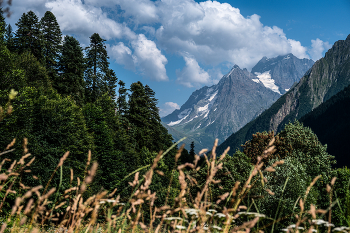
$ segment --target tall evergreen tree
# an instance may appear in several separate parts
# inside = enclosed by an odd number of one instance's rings
[[[125,83],[121,80],[118,82],[119,86],[118,93],[118,97],[117,102],[118,112],[120,116],[124,116],[126,114],[128,107],[127,100],[126,102],[127,94],[127,89],[125,87]]]
[[[40,28],[40,24],[38,18],[33,11],[29,11],[28,13],[24,13],[16,24],[17,28],[18,26],[15,36],[15,45],[18,53],[22,53],[25,51],[30,51],[39,61],[43,61],[43,57],[42,44],[43,46],[42,34]]]
[[[3,14],[4,13],[1,7],[0,9],[0,43],[5,43],[5,37],[6,27],[5,16],[4,18]]]
[[[84,89],[85,85],[84,78],[85,62],[82,48],[81,48],[78,40],[73,37],[69,36],[65,36],[58,64],[59,76],[55,79],[54,86],[60,94],[67,95],[71,95],[76,102],[80,105],[84,102]]]
[[[14,39],[13,34],[13,30],[11,24],[8,24],[6,28],[5,36],[5,40],[7,48],[12,52],[16,51],[15,50]]]
[[[130,88],[131,94],[129,100],[129,105],[128,118],[131,124],[135,125],[136,133],[135,138],[137,138],[137,142],[136,149],[138,151],[144,147],[148,148],[152,152],[156,152],[167,149],[172,143],[172,137],[168,133],[166,129],[162,126],[160,118],[158,113],[157,102],[154,91],[147,85],[145,87],[141,82],[137,82],[132,84]]]
[[[55,16],[54,15],[51,11],[46,11],[45,15],[44,16],[40,21],[41,28],[43,37],[43,51],[45,59],[45,63],[47,71],[48,71],[50,76],[52,77],[56,74],[57,66],[57,62],[61,48],[62,34],[58,23]]]
[[[106,92],[113,98],[115,97],[115,93],[114,89],[116,85],[117,79],[114,72],[109,68],[109,64],[108,60],[109,58],[107,54],[106,48],[104,44],[105,40],[100,37],[98,33],[94,33],[90,38],[90,46],[86,48],[87,60],[87,66],[85,78],[87,85],[87,89],[86,93],[89,102],[94,102],[101,95]]]

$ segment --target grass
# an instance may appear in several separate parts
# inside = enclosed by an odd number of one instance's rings
[[[56,172],[60,171],[60,176],[62,181],[62,167],[70,152],[64,154],[46,186],[27,187],[20,182],[20,186],[24,194],[16,198],[12,209],[2,221],[0,232],[103,232],[248,232],[261,232],[268,227],[260,224],[262,219],[270,219],[264,214],[249,211],[251,207],[244,206],[242,203],[254,186],[256,178],[264,180],[263,174],[274,171],[274,167],[281,165],[285,161],[277,161],[272,166],[265,168],[262,160],[274,152],[273,139],[262,155],[258,157],[257,162],[253,167],[247,180],[243,182],[237,181],[230,192],[221,195],[216,202],[209,202],[210,185],[220,182],[214,179],[217,172],[224,167],[222,161],[227,154],[228,149],[218,158],[215,152],[217,145],[217,140],[212,150],[210,159],[206,154],[206,150],[202,150],[192,163],[183,164],[176,167],[181,188],[173,206],[165,204],[160,207],[155,206],[156,193],[149,188],[158,163],[166,153],[161,152],[156,156],[152,164],[145,166],[148,170],[142,179],[139,170],[132,173],[134,180],[128,184],[133,188],[132,195],[127,199],[127,203],[120,203],[121,197],[116,194],[117,189],[110,192],[104,191],[88,197],[84,195],[88,185],[92,183],[98,167],[97,163],[90,164],[91,153],[88,154],[88,161],[86,167],[86,176],[82,181],[78,178],[77,185],[70,188],[61,193],[56,192],[56,188],[47,189]],[[310,190],[320,177],[319,175],[311,182],[303,197],[296,201],[300,208],[300,212],[296,214],[297,221],[284,230],[288,232],[328,232],[333,231],[347,232],[349,228],[336,228],[331,223],[331,208],[336,204],[330,194],[330,207],[326,210],[317,209],[312,204],[308,210],[305,205]],[[24,140],[23,147],[24,154],[19,161],[12,161],[6,158],[2,160],[1,167],[6,163],[12,164],[0,176],[0,190],[2,199],[0,205],[0,212],[10,193],[16,194],[12,187],[20,178],[20,174],[30,175],[30,165],[35,161],[28,152],[26,139]],[[194,199],[188,199],[189,189],[185,173],[187,169],[197,170],[200,156],[204,157],[208,166],[207,179]],[[270,220],[272,225],[271,232],[274,232],[274,226],[281,218],[277,219],[278,210],[274,218]],[[0,155],[1,157],[10,151],[15,143],[15,139]],[[334,178],[331,183],[327,185],[327,191],[331,192],[335,182]],[[149,221],[145,221],[143,217],[148,206]],[[228,207],[219,208],[220,202],[231,203]],[[181,147],[176,155],[175,160],[179,159],[183,147]],[[246,221],[240,224],[237,219],[244,217]],[[328,214],[328,222],[321,219]],[[74,180],[72,170],[70,183]],[[275,194],[267,190],[271,195]],[[320,219],[315,217],[322,215]],[[105,219],[102,223],[99,219]]]
[[[260,212],[254,200],[250,201],[251,190],[260,182],[264,185],[267,181],[263,174],[274,173],[276,167],[282,165],[284,161],[277,161],[269,167],[262,161],[274,153],[274,137],[252,167],[248,179],[235,182],[230,191],[223,194],[213,201],[211,187],[220,183],[216,178],[217,172],[224,168],[223,161],[229,148],[220,156],[216,156],[217,139],[208,158],[206,150],[201,150],[192,163],[186,163],[174,167],[172,174],[176,172],[180,175],[171,177],[165,202],[161,207],[154,204],[157,197],[156,190],[151,190],[152,179],[155,174],[164,175],[157,167],[159,162],[170,149],[164,152],[160,151],[151,164],[138,169],[126,176],[135,178],[129,184],[133,191],[129,197],[121,197],[116,190],[102,191],[93,195],[88,195],[86,191],[93,181],[98,168],[98,163],[91,163],[91,152],[89,152],[84,176],[73,182],[74,174],[72,169],[70,176],[70,187],[63,191],[59,192],[54,188],[49,189],[50,183],[58,171],[60,178],[58,190],[62,187],[62,167],[70,152],[63,155],[45,186],[28,187],[22,183],[22,175],[38,178],[31,174],[30,167],[36,158],[28,154],[27,142],[24,138],[22,158],[16,162],[5,157],[0,164],[0,204],[0,233],[11,232],[35,233],[42,232],[57,233],[118,232],[225,232],[276,232],[276,224],[285,219],[292,221],[288,227],[281,230],[287,232],[350,232],[350,227],[336,227],[331,223],[333,206],[339,203],[338,199],[334,200],[333,191],[336,178],[326,185],[326,190],[329,194],[329,206],[326,210],[317,208],[315,203],[309,207],[305,206],[310,191],[321,176],[316,176],[307,188],[303,197],[299,197],[295,202],[291,215],[285,216],[280,216],[281,204],[288,178],[285,182],[274,218],[269,217]],[[205,159],[207,167],[206,181],[199,185],[196,180],[188,175],[188,171],[195,172],[199,170],[199,162],[201,157]],[[172,205],[168,204],[171,188],[176,176],[180,185],[179,193]],[[12,110],[10,102],[4,108],[0,108],[0,122],[6,114],[10,114]],[[13,140],[0,155],[2,157],[13,151],[16,140]],[[191,196],[190,185],[198,185],[199,191],[196,196]],[[5,206],[12,201],[10,197],[16,196],[11,210],[5,213]],[[177,163],[182,151],[183,145],[178,151],[174,158]],[[145,175],[140,178],[140,170],[147,170]],[[270,190],[264,189],[270,195],[276,195]],[[13,99],[17,93],[12,93],[9,100]],[[253,205],[257,212],[251,211]],[[15,185],[19,184],[19,188],[15,190]]]

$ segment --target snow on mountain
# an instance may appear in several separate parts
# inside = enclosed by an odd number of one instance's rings
[[[299,80],[306,71],[312,66],[313,62],[307,59],[299,59],[291,54],[274,58],[262,58],[253,68],[251,72],[236,65],[231,69],[229,73],[223,76],[219,83],[210,87],[205,86],[195,91],[183,105],[172,113],[167,116],[162,118],[162,122],[177,132],[186,135],[194,141],[199,142],[198,147],[210,147],[215,138],[219,138],[220,142],[224,141],[227,137],[261,114],[265,109],[269,107],[283,94],[291,88],[292,84]],[[181,138],[173,138],[177,140]]]
[[[256,72],[253,74],[257,75],[258,79],[258,80],[262,82],[264,86],[281,95],[280,90],[279,92],[279,88],[276,84],[275,86],[275,80],[271,78],[270,70],[263,73]],[[252,80],[256,82],[256,79],[254,79]]]

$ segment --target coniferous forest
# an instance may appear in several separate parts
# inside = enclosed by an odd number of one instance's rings
[[[99,232],[100,226],[107,232],[210,232],[246,232],[277,231],[301,227],[305,230],[330,231],[330,223],[340,226],[350,226],[350,193],[349,186],[350,170],[346,168],[333,169],[334,157],[327,152],[327,147],[321,144],[313,131],[297,121],[286,125],[284,129],[276,135],[272,132],[258,132],[243,145],[243,151],[230,152],[226,151],[221,155],[215,154],[216,142],[211,152],[202,151],[196,156],[193,142],[190,152],[174,144],[172,137],[161,124],[154,90],[138,81],[127,88],[122,80],[128,77],[120,77],[111,69],[104,39],[97,33],[91,34],[89,46],[82,48],[78,40],[68,35],[62,39],[62,33],[54,14],[48,10],[40,20],[32,11],[22,14],[16,24],[17,30],[6,24],[4,12],[0,10],[0,107],[0,170],[0,208],[1,232],[31,232],[47,231],[53,226],[63,232]],[[339,228],[342,233],[349,228]]]

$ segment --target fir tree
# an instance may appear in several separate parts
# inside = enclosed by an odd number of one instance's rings
[[[67,95],[71,95],[76,102],[80,105],[84,102],[84,89],[85,85],[84,78],[85,62],[82,48],[80,46],[79,42],[74,38],[70,36],[65,36],[62,48],[61,55],[58,62],[59,68],[59,76],[55,79],[54,86],[60,94]]]
[[[115,92],[114,90],[117,79],[114,72],[109,69],[109,64],[108,60],[109,58],[107,54],[106,48],[104,44],[105,40],[100,37],[98,33],[94,33],[90,38],[90,46],[86,48],[87,60],[87,67],[86,71],[85,78],[87,85],[87,97],[89,102],[94,102],[101,95],[106,92],[113,98],[115,98]]]
[[[190,150],[189,154],[191,158],[194,158],[195,156],[195,149],[194,151],[195,146],[194,141],[192,141],[190,146]]]
[[[129,107],[128,116],[129,122],[135,126],[136,132],[135,138],[137,139],[136,151],[140,151],[144,146],[152,152],[159,152],[159,150],[164,150],[171,146],[172,142],[172,137],[168,133],[166,129],[161,125],[161,121],[158,112],[157,104],[157,100],[154,96],[155,94],[153,90],[148,86],[143,86],[142,82],[138,82],[132,84],[130,88],[131,94],[129,100]]]
[[[43,55],[42,46],[43,42],[42,39],[42,35],[38,18],[33,11],[30,11],[26,14],[24,13],[16,24],[18,28],[16,32],[15,39],[15,45],[18,53],[22,53],[25,51],[30,51],[39,61],[43,61]]]
[[[15,50],[14,39],[13,34],[13,30],[11,24],[8,24],[6,28],[5,36],[5,40],[7,48],[12,52],[16,51]]]
[[[125,87],[125,83],[121,80],[117,83],[119,84],[118,95],[117,103],[118,111],[120,116],[124,116],[126,114],[128,107],[126,99],[127,97],[127,89]]]
[[[0,44],[1,44],[5,43],[5,39],[6,25],[5,19],[3,15],[4,12],[3,11],[1,7],[0,10]]]
[[[54,15],[51,11],[46,11],[46,12],[44,16],[40,21],[41,28],[43,37],[43,51],[45,59],[45,63],[47,71],[48,71],[50,76],[52,77],[55,75],[57,67],[57,62],[61,48],[61,40],[62,34],[58,23],[55,16]]]

